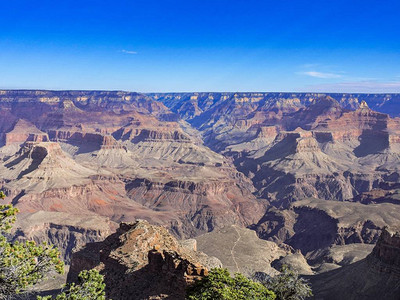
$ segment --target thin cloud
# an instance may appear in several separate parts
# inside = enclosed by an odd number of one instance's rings
[[[316,78],[330,79],[337,78],[341,78],[342,76],[343,75],[333,73],[329,73],[314,71],[307,71],[305,72],[300,72],[297,74],[305,75]]]
[[[135,51],[127,50],[124,49],[120,51],[123,53],[128,54],[133,54],[131,55],[136,54],[137,54],[139,53]]]
[[[357,82],[342,82],[329,84],[313,85],[307,87],[306,89],[318,92],[338,92],[355,93],[359,92],[362,93],[400,93],[400,81],[389,81],[385,82],[369,81],[361,81]]]

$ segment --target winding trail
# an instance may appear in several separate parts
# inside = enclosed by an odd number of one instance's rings
[[[233,246],[231,250],[231,255],[237,269],[237,272],[240,272],[238,264],[234,255],[234,250],[237,245],[238,242],[240,241],[241,237],[240,233],[234,225],[233,227],[237,233],[238,235],[238,237],[236,241],[235,241]]]

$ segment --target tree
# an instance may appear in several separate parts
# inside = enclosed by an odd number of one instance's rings
[[[312,296],[312,291],[311,287],[308,283],[308,281],[303,278],[299,277],[298,273],[290,269],[287,265],[283,265],[281,269],[281,273],[273,277],[269,276],[265,273],[259,272],[253,275],[252,279],[259,282],[269,289],[273,291],[276,295],[278,300],[302,300],[308,297]]]
[[[65,291],[59,294],[54,298],[50,296],[36,298],[39,300],[49,300],[53,299],[58,300],[105,300],[105,291],[104,293],[105,285],[103,282],[103,276],[96,270],[92,269],[92,270],[80,272],[78,276],[78,284],[73,283],[68,286],[66,286]]]
[[[62,274],[64,271],[64,264],[60,259],[60,252],[53,246],[45,243],[38,245],[33,241],[19,242],[9,243],[6,237],[16,219],[18,209],[9,204],[5,205],[0,205],[0,299],[7,299],[14,295],[26,292],[28,288],[36,284],[45,278],[50,272],[54,271]],[[0,192],[0,198],[2,201],[5,197],[4,192]]]
[[[239,273],[236,273],[234,277],[231,277],[227,269],[216,268],[211,270],[208,276],[206,276],[187,289],[187,299],[194,300],[262,300],[275,300],[275,294],[267,289],[266,287],[259,283],[251,280]]]
[[[10,205],[0,205],[0,234],[3,235],[9,231],[12,227],[12,225],[15,221],[16,219],[16,215],[19,211],[18,209],[9,204]],[[5,195],[3,191],[0,191],[0,200],[4,200],[6,196]]]

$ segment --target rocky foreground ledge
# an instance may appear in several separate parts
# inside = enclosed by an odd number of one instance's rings
[[[107,297],[114,299],[184,299],[186,286],[208,274],[209,269],[222,266],[221,262],[215,257],[210,257],[203,253],[196,251],[196,240],[190,240],[180,244],[170,233],[166,228],[152,225],[146,221],[140,220],[134,223],[121,223],[116,233],[109,236],[105,241],[87,244],[84,248],[73,254],[68,278],[69,282],[74,281],[81,270],[96,268],[105,278]]]

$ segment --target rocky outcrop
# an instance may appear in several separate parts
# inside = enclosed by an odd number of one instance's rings
[[[382,264],[380,271],[390,273],[396,272],[400,271],[400,232],[389,228],[385,227],[380,236],[379,239],[370,256],[370,260],[375,260]]]
[[[68,276],[68,281],[74,281],[81,270],[93,268],[97,269],[105,276],[106,290],[107,297],[115,299],[159,299],[163,298],[174,299],[184,299],[186,286],[208,274],[208,268],[204,262],[209,262],[206,255],[181,246],[175,238],[165,228],[152,225],[145,221],[139,221],[130,224],[122,223],[116,233],[108,237],[104,242],[89,244],[79,251],[73,254],[70,270]]]
[[[277,270],[281,270],[283,266],[287,266],[299,274],[304,275],[310,275],[314,274],[314,272],[308,263],[306,259],[298,249],[296,252],[288,255],[273,262],[273,267],[277,269]]]
[[[400,291],[399,281],[400,279],[400,235],[398,231],[385,228],[371,254],[364,259],[357,262],[341,268],[321,274],[311,278],[314,296],[319,299],[391,299],[395,300],[399,299]]]

